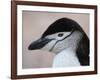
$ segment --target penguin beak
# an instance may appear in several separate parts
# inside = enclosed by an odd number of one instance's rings
[[[43,48],[46,44],[53,40],[54,39],[43,38],[41,38],[31,43],[28,48],[30,50],[35,50]]]

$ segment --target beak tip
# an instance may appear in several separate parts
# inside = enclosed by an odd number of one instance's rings
[[[31,49],[29,45],[28,50],[32,50]]]
[[[28,50],[32,50],[31,44],[30,46],[29,44]]]

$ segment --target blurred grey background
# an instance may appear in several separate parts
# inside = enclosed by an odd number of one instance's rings
[[[89,37],[89,14],[85,14],[73,13],[62,13],[58,12],[60,13],[48,12],[43,12],[27,11],[23,11],[22,14],[22,25],[23,29],[22,33],[23,37],[22,42],[23,47],[21,48],[23,49],[22,52],[23,50],[22,55],[22,67],[23,69],[28,68],[47,68],[52,66],[53,59],[55,55],[55,54],[45,51],[39,50],[28,50],[28,45],[29,47],[30,43],[36,40],[41,37],[41,36],[48,27],[51,24],[56,20],[61,18],[66,17],[74,20],[79,23]]]

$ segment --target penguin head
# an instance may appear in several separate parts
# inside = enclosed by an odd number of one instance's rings
[[[75,50],[77,51],[79,43],[81,44],[82,43],[81,41],[84,36],[85,36],[86,40],[88,40],[88,38],[85,33],[82,29],[78,23],[71,19],[66,18],[62,18],[57,20],[53,23],[52,23],[42,35],[41,38],[31,43],[28,48],[30,50],[35,50],[40,49],[49,51],[54,53],[58,53],[67,48],[71,48],[70,47]]]

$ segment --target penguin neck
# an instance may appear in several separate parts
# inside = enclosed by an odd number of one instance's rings
[[[53,67],[71,67],[80,66],[80,63],[76,55],[75,51],[71,48],[66,48],[68,49],[65,49],[61,52],[56,55],[53,61]]]
[[[68,37],[66,38],[62,41],[60,41],[57,43],[52,51],[53,52],[56,54],[57,54],[63,51],[64,50],[66,50],[76,52],[78,45],[82,37],[82,34],[78,31],[74,31],[73,34],[72,34]]]

